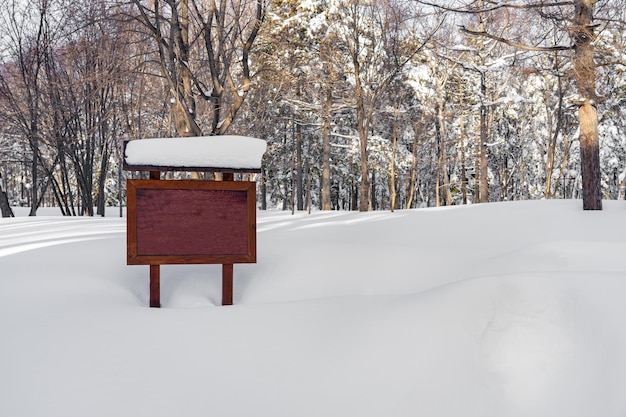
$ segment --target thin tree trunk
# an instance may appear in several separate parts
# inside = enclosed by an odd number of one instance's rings
[[[363,90],[359,75],[356,75],[356,81],[357,121],[358,127],[360,151],[361,174],[359,206],[359,211],[363,212],[369,210],[370,206],[370,185],[368,155],[368,132],[364,104]],[[355,62],[357,66],[359,65]]]
[[[370,203],[368,207],[368,209],[374,210],[378,210],[378,203],[376,197],[376,171],[374,168],[372,171],[372,177],[370,183]],[[364,211],[360,208],[359,206],[360,211]]]
[[[396,186],[395,161],[396,157],[397,137],[395,126],[396,123],[394,119],[393,125],[392,142],[392,153],[390,175],[390,181],[389,185],[390,191],[390,211],[394,212],[396,205],[396,197],[397,193]]]
[[[459,106],[459,134],[461,158],[461,180],[462,200],[462,204],[466,206],[468,202],[467,197],[467,182],[468,184],[466,169],[466,161],[465,138],[465,123],[463,106],[464,102],[463,93],[463,84],[461,81],[459,95],[460,99]]]
[[[267,175],[266,170],[263,166],[262,168],[261,179],[260,183],[261,203],[261,210],[267,210]]]
[[[570,174],[566,172],[567,166],[569,159],[571,147],[571,141],[568,135],[565,136],[564,151],[563,156],[561,161],[559,175],[555,184],[554,189],[556,190],[559,188],[564,176],[567,175],[568,178]]]
[[[296,154],[296,202],[298,211],[304,211],[304,183],[303,172],[302,137],[301,128],[297,121],[298,120],[294,120],[295,126],[296,132],[295,130]]]
[[[481,72],[481,96],[482,94],[480,109],[480,120],[479,153],[479,195],[478,202],[483,203],[489,202],[488,175],[487,141],[487,109],[485,103],[487,90],[486,85],[485,74]]]
[[[407,205],[406,204],[407,209],[411,209],[413,205],[414,196],[415,192],[415,186],[417,174],[417,155],[419,130],[416,124],[413,138],[412,151],[411,176],[407,193],[408,194]]]
[[[441,194],[443,191],[443,199],[446,206],[451,205],[451,197],[448,172],[446,148],[446,137],[445,118],[444,114],[445,108],[445,104],[443,100],[443,91],[440,92],[439,102],[437,108],[437,117],[438,145],[437,149],[438,153],[438,160],[437,164],[438,170],[437,180],[436,205],[439,206],[441,202]]]
[[[553,196],[552,189],[552,178],[555,161],[556,147],[558,136],[561,130],[562,120],[563,97],[562,80],[559,75],[557,79],[558,87],[558,102],[556,114],[556,125],[553,131],[551,129],[551,124],[550,122],[548,132],[552,132],[549,141],[547,153],[546,179],[545,194],[546,198],[549,199]],[[558,71],[559,68],[558,61],[555,66]],[[548,121],[552,119],[548,113]],[[546,104],[546,110],[549,111]],[[554,58],[558,60],[558,57]]]
[[[329,61],[330,57],[328,40],[320,45],[320,51],[321,59],[323,63],[325,80],[322,84],[322,99],[321,114],[322,158],[321,210],[331,210],[331,176],[330,157],[331,149],[330,142],[331,122],[332,100],[331,66]]]
[[[39,146],[39,142],[36,137],[32,137],[30,142],[33,155],[31,165],[31,175],[32,179],[31,190],[31,205],[30,209],[29,216],[36,216],[38,205],[38,168]]]

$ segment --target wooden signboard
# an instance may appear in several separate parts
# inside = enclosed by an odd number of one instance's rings
[[[190,180],[160,181],[158,172],[151,172],[151,180],[127,180],[127,265],[150,265],[150,307],[160,307],[160,264],[222,264],[222,305],[233,305],[233,267],[235,263],[256,263],[256,186],[255,182],[232,181],[232,175],[225,175],[230,181],[202,181]]]
[[[234,181],[234,173],[261,173],[262,158],[268,146],[264,140],[240,136],[213,136],[209,137],[161,138],[124,142],[124,170],[150,172],[150,180],[127,180],[127,265],[150,265],[150,307],[160,307],[160,264],[222,264],[222,305],[233,305],[233,267],[235,263],[256,263],[256,186],[254,182]],[[189,171],[220,172],[224,181],[185,180],[161,181],[162,171]]]
[[[127,261],[128,265],[256,263],[256,199],[254,182],[230,181],[194,181],[129,180],[127,184],[128,218],[127,249]]]

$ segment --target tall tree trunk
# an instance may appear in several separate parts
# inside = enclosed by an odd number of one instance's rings
[[[448,172],[446,146],[446,138],[445,117],[444,113],[445,109],[445,103],[443,97],[443,91],[439,91],[439,101],[437,107],[437,127],[438,137],[437,150],[438,154],[437,159],[438,175],[437,173],[436,205],[440,207],[441,199],[440,197],[443,191],[443,199],[446,206],[451,205],[451,197]]]
[[[546,110],[549,123],[548,128],[549,135],[551,134],[548,145],[547,156],[546,176],[545,197],[549,200],[552,196],[552,178],[554,169],[557,139],[561,130],[562,123],[563,93],[562,79],[560,75],[557,75],[558,95],[558,103],[556,113],[556,124],[553,131],[552,128],[552,117],[549,113],[549,109],[547,103],[548,97],[546,97]],[[558,55],[555,54],[555,69],[558,71],[560,67],[558,60]]]
[[[479,194],[478,203],[485,203],[489,202],[488,175],[487,140],[487,108],[485,104],[487,90],[486,85],[486,81],[484,72],[481,72],[481,91],[480,120],[479,153]]]
[[[602,210],[601,181],[600,183],[601,174],[600,170],[599,153],[598,116],[596,107],[591,104],[589,100],[586,100],[584,105],[580,107],[579,111],[580,125],[580,139],[582,178],[583,206],[584,210]]]
[[[459,82],[459,87],[459,132],[461,168],[461,180],[462,200],[462,204],[466,205],[468,203],[467,196],[467,185],[468,181],[467,179],[466,164],[465,135],[465,126],[464,109],[463,82]]]
[[[189,32],[189,4],[188,0],[182,0],[171,5],[172,15],[172,29],[170,33],[169,64],[173,71],[171,84],[175,87],[175,97],[171,102],[177,134],[184,137],[201,135],[202,133],[195,120],[196,114],[196,108],[194,96],[192,90],[192,75],[189,68],[189,53],[190,49]],[[174,53],[178,49],[178,56]]]
[[[323,65],[325,80],[322,84],[322,91],[321,96],[322,100],[321,111],[322,160],[321,209],[324,210],[331,210],[331,175],[330,158],[331,148],[330,143],[331,123],[332,101],[332,84],[331,82],[332,72],[330,60],[329,41],[326,40],[320,44],[320,55]]]
[[[97,182],[98,186],[97,205],[97,210],[96,214],[105,217],[106,197],[106,181],[109,164],[109,147],[108,142],[105,138],[101,153],[100,170]]]
[[[592,24],[593,8],[597,0],[576,0],[575,5],[575,14],[573,23],[574,49],[574,68],[577,81],[578,91],[581,98],[579,111],[581,162],[582,176],[583,210],[602,210],[601,176],[599,152],[598,116],[595,104],[597,98],[595,82],[594,41],[595,37]]]
[[[360,55],[361,51],[361,34],[357,22],[353,22],[352,27],[352,37],[351,56],[354,73],[354,86],[357,130],[359,138],[360,160],[360,172],[361,176],[359,192],[359,203],[358,208],[360,212],[368,211],[370,207],[370,185],[368,155],[368,135],[369,122],[366,111],[365,94],[364,88],[362,80]],[[350,6],[353,10],[353,17],[358,16],[357,12],[358,8],[356,2]]]
[[[395,118],[394,118],[392,130],[392,151],[390,173],[389,185],[390,197],[390,211],[394,212],[396,205],[396,198],[397,194],[396,185],[396,181],[395,164],[397,143],[396,122]]]
[[[38,169],[39,147],[39,141],[36,134],[33,134],[30,141],[31,146],[31,150],[33,153],[31,165],[31,175],[32,179],[31,190],[31,197],[30,195],[31,200],[29,216],[36,216],[36,214],[39,202],[38,197]]]
[[[355,53],[353,60],[355,68],[355,92],[356,100],[357,120],[360,150],[361,178],[359,195],[359,211],[363,212],[369,210],[370,204],[370,185],[368,155],[368,129],[365,109],[364,94],[363,88],[360,77],[359,64],[358,57]]]
[[[296,153],[296,203],[298,211],[304,211],[304,184],[303,171],[302,138],[301,127],[297,120],[294,117],[295,131]]]
[[[407,194],[407,203],[406,208],[411,209],[413,205],[414,196],[415,192],[415,185],[417,178],[417,155],[418,147],[419,129],[417,124],[415,124],[414,131],[412,149],[411,174]]]

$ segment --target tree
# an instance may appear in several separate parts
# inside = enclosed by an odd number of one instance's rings
[[[5,28],[4,44],[7,49],[5,55],[1,57],[5,61],[0,73],[0,98],[4,106],[3,116],[14,126],[18,127],[21,135],[26,139],[31,152],[30,163],[31,186],[30,191],[30,215],[35,217],[40,201],[40,190],[43,194],[43,182],[40,178],[39,165],[41,161],[41,116],[42,86],[41,73],[43,69],[45,54],[51,42],[50,5],[47,0],[40,0],[33,5],[25,5],[15,0],[3,3],[0,17]]]
[[[597,106],[598,97],[596,93],[596,74],[594,58],[595,50],[593,43],[596,37],[594,32],[595,28],[593,24],[593,13],[594,7],[598,0],[576,0],[574,4],[574,14],[572,31],[574,55],[573,62],[579,93],[579,98],[576,103],[579,107],[580,137],[581,158],[583,185],[583,209],[588,210],[602,210],[602,194],[599,149],[598,115]]]
[[[359,139],[360,165],[359,211],[368,211],[371,206],[371,183],[368,159],[368,138],[375,125],[375,115],[381,97],[395,79],[401,75],[403,70],[410,61],[425,45],[436,29],[425,37],[425,40],[417,40],[415,34],[416,26],[411,26],[413,21],[408,15],[415,12],[405,9],[403,3],[389,1],[375,2],[353,0],[342,4],[337,8],[341,15],[335,16],[335,32],[337,45],[346,55],[354,99],[353,105],[356,117],[356,133]]]
[[[544,45],[545,36],[535,43],[525,43],[501,36],[479,26],[477,29],[462,28],[467,33],[492,39],[515,48],[541,52],[572,51],[572,60],[579,96],[575,103],[579,108],[580,146],[583,183],[583,209],[588,210],[602,210],[601,176],[599,153],[598,114],[597,110],[598,98],[596,91],[596,83],[595,48],[593,42],[596,38],[595,30],[598,25],[594,23],[594,8],[600,0],[586,0],[558,1],[554,0],[522,4],[484,2],[479,10],[473,10],[468,6],[457,8],[446,8],[452,11],[478,13],[493,13],[502,9],[510,9],[523,10],[534,14],[541,19],[546,19],[568,32],[572,41],[571,45]]]
[[[205,131],[212,135],[220,135],[226,133],[244,102],[252,84],[252,75],[250,65],[251,52],[265,16],[266,1],[243,2],[231,0],[212,0],[205,2],[194,0],[131,0],[139,14],[137,18],[147,30],[160,63],[160,75],[166,80],[176,132],[182,136],[199,136]],[[202,128],[204,116],[199,108],[196,98],[201,98],[210,104],[206,128]]]

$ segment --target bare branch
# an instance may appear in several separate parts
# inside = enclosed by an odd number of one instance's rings
[[[571,50],[574,48],[571,46],[558,45],[545,47],[537,46],[527,45],[511,41],[511,40],[496,36],[485,31],[476,31],[468,29],[462,25],[461,30],[469,35],[486,37],[516,48],[524,50],[533,51],[544,51],[542,52],[561,51]]]
[[[516,4],[498,2],[493,4],[493,6],[472,10],[450,7],[422,0],[418,0],[418,3],[436,8],[442,10],[458,13],[471,14],[476,14],[492,12],[503,8],[516,9],[538,9],[550,7],[571,6],[575,5],[573,1],[555,1],[550,3],[546,3]]]

